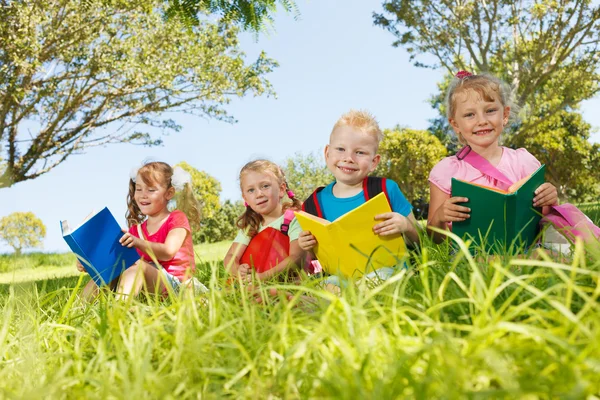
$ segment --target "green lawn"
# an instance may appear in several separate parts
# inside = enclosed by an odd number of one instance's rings
[[[0,275],[0,284],[6,284],[38,280],[44,280],[58,278],[78,276],[80,274],[75,267],[75,258],[73,254],[69,253],[60,254],[44,253],[34,253],[32,254],[25,254],[19,257],[8,255],[0,255]],[[229,241],[216,243],[195,245],[196,262],[199,264],[221,260],[223,259],[230,245]]]

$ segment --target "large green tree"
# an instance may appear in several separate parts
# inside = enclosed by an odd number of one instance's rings
[[[169,6],[167,10],[167,15],[180,17],[191,25],[196,25],[200,20],[199,15],[212,14],[220,16],[224,22],[225,21],[240,25],[244,29],[256,32],[263,31],[268,24],[273,22],[272,14],[276,12],[278,4],[286,11],[293,12],[298,16],[298,11],[295,1],[291,0],[166,0]]]
[[[597,54],[600,37],[600,7],[590,1],[555,1],[537,0],[525,2],[518,0],[463,1],[449,0],[390,0],[383,3],[384,13],[374,14],[375,23],[391,32],[397,39],[393,45],[405,47],[418,67],[443,68],[449,73],[440,86],[442,93],[431,101],[440,112],[440,118],[434,121],[433,130],[439,137],[448,132],[442,99],[450,76],[461,68],[477,72],[489,72],[501,78],[513,86],[516,103],[523,107],[519,122],[510,127],[504,143],[514,147],[526,147],[543,163],[547,164],[548,177],[559,189],[562,196],[584,199],[594,195],[596,186],[588,184],[598,179],[597,173],[589,167],[598,159],[599,148],[589,143],[590,126],[581,119],[578,108],[581,101],[593,97],[598,91],[600,59]],[[571,165],[569,160],[582,160]]]
[[[46,233],[46,228],[42,221],[31,212],[16,212],[0,219],[0,238],[14,249],[16,255],[20,255],[23,249],[41,246]]]
[[[318,187],[326,185],[333,180],[333,176],[329,171],[326,166],[322,156],[319,156],[314,153],[303,154],[297,153],[285,160],[283,169],[285,173],[289,188],[293,191],[296,197],[302,202]]]
[[[93,1],[83,4],[74,0],[18,0],[5,3],[0,9],[0,146],[0,188],[40,176],[61,163],[72,154],[82,152],[86,147],[125,142],[151,145],[160,144],[160,136],[151,136],[149,127],[163,130],[180,129],[172,120],[159,118],[163,111],[178,111],[226,121],[234,121],[224,108],[232,97],[271,93],[271,87],[265,76],[276,64],[262,53],[256,60],[247,61],[238,44],[237,28],[205,18],[190,28],[178,18],[164,19],[166,4],[157,0],[141,2],[117,1]]]

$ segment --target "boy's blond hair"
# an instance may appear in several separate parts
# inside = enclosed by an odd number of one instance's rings
[[[353,109],[342,115],[335,124],[332,130],[331,135],[339,127],[348,126],[359,129],[365,133],[376,138],[377,144],[377,149],[384,136],[374,116],[369,112],[365,110],[355,110]]]

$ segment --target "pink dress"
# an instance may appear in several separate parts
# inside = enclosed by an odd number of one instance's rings
[[[171,260],[164,261],[160,261],[163,268],[170,274],[182,281],[190,277],[195,270],[195,265],[194,252],[190,224],[185,214],[179,210],[175,210],[168,215],[167,219],[155,233],[151,235],[148,234],[147,225],[147,220],[141,224],[142,231],[148,241],[158,243],[165,243],[168,233],[175,228],[184,228],[187,232],[186,237],[181,247]],[[146,253],[138,249],[137,252],[146,262],[153,263],[152,258]],[[129,233],[138,238],[137,224],[129,228]]]
[[[429,177],[429,181],[445,193],[451,195],[451,177],[465,181],[499,189],[506,189],[506,185],[484,174],[480,171],[463,160],[458,160],[457,156],[451,156],[445,158],[435,165],[431,171]],[[514,182],[521,180],[537,170],[541,165],[539,161],[525,149],[521,148],[514,150],[506,147],[502,147],[503,151],[500,161],[496,168],[502,172],[508,178]]]

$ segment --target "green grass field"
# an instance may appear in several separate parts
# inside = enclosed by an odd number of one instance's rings
[[[412,267],[377,285],[366,282],[346,287],[339,297],[319,289],[317,280],[308,279],[301,285],[270,282],[251,292],[243,285],[225,285],[220,259],[229,246],[225,243],[198,247],[198,277],[210,287],[210,293],[196,296],[189,290],[163,301],[153,296],[118,304],[110,293],[101,295],[94,304],[85,304],[77,297],[86,276],[81,275],[0,285],[1,322],[0,327],[0,398],[270,398],[327,398],[360,399],[418,398],[422,399],[543,398],[597,399],[600,395],[600,246],[578,247],[572,256],[559,261],[541,251],[526,257],[470,255],[465,248],[451,256],[448,245],[425,245],[422,252],[412,254]]]

